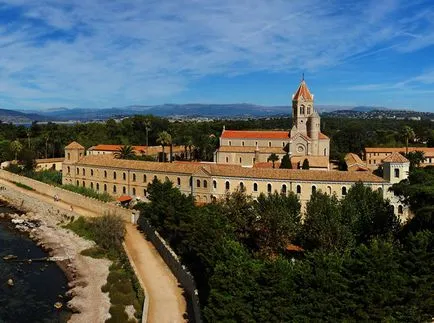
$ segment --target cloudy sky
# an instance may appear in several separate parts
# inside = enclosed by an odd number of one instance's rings
[[[225,103],[246,102],[268,105],[288,105],[303,72],[318,104],[369,105],[416,109],[434,112],[434,0],[363,0],[146,0],[0,0],[0,108],[17,109],[46,109],[60,107],[100,108],[138,104],[183,103]]]

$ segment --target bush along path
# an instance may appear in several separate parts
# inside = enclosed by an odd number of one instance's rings
[[[122,218],[113,214],[109,214],[98,218],[88,219],[81,217],[75,221],[68,224],[64,227],[73,231],[77,234],[87,239],[94,240],[98,246],[82,251],[82,255],[89,256],[95,258],[106,258],[112,261],[112,263],[106,285],[102,287],[102,292],[108,292],[111,304],[110,311],[111,318],[105,322],[134,322],[141,321],[142,309],[144,298],[144,293],[130,265],[122,245],[125,235],[125,227]]]

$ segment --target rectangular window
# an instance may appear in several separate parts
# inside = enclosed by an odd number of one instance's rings
[[[400,177],[400,173],[398,168],[395,168],[394,171],[395,178],[399,178]]]

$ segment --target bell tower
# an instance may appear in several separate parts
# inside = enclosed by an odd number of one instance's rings
[[[307,128],[308,118],[312,115],[314,111],[313,102],[313,96],[310,92],[307,86],[303,75],[303,78],[296,92],[292,97],[292,108],[293,126],[301,133],[307,135]]]

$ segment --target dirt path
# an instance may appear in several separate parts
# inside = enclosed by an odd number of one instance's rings
[[[148,322],[162,322],[166,323],[173,322],[184,322],[182,316],[186,309],[186,305],[184,297],[180,296],[182,293],[182,289],[178,287],[178,282],[153,246],[151,242],[147,241],[139,231],[131,224],[126,224],[127,232],[125,244],[134,262],[137,269],[140,273],[148,292],[151,296],[149,306]],[[165,304],[162,306],[158,305]]]
[[[132,224],[128,223],[126,229],[125,245],[137,271],[139,276],[139,280],[145,284],[149,299],[148,320],[149,323],[170,323],[185,322],[183,315],[186,311],[186,304],[185,299],[182,294],[182,289],[178,287],[178,282],[151,243],[147,241],[141,233]],[[61,201],[54,202],[53,197],[34,191],[30,191],[19,187],[7,181],[0,179],[0,185],[10,187],[17,191],[50,204],[57,208],[70,212],[70,205]],[[73,204],[74,212],[80,215],[88,217],[100,216],[101,215]]]

